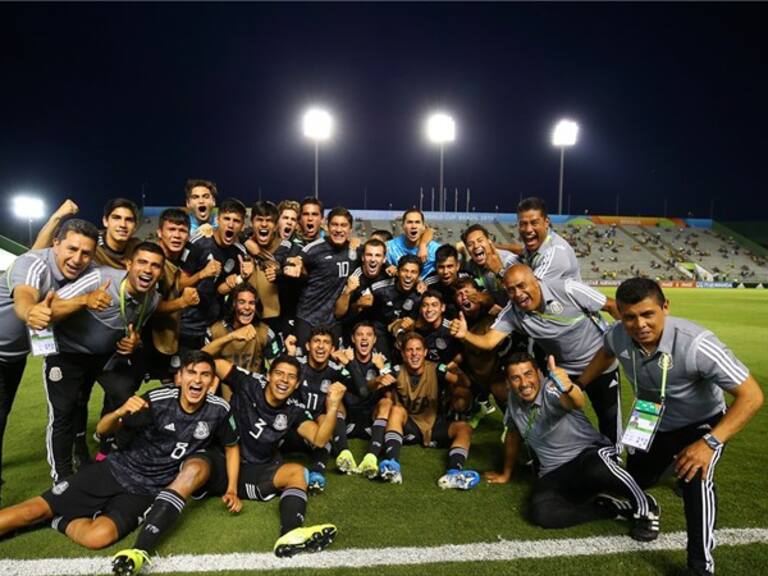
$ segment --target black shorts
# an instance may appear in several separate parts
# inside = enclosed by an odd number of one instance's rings
[[[238,485],[238,496],[242,499],[265,501],[271,500],[279,493],[273,484],[274,475],[284,462],[279,458],[268,463],[262,464],[249,464],[241,461]],[[224,476],[226,488],[226,464],[224,455],[219,452],[210,452],[209,454],[213,469],[211,475]]]
[[[181,465],[180,469],[182,469],[187,461],[194,459],[201,459],[207,462],[210,467],[210,473],[206,484],[192,495],[192,499],[199,500],[209,496],[220,496],[226,493],[228,482],[226,467],[226,459],[224,454],[219,448],[197,450],[187,457]]]
[[[370,432],[373,421],[373,417],[375,412],[376,402],[365,402],[355,405],[347,406],[347,413],[346,417],[347,429],[347,434],[349,438],[355,438],[370,439]]]
[[[450,424],[443,416],[439,414],[431,430],[431,439],[429,447],[436,448],[446,448],[450,446],[451,442],[448,432]],[[423,445],[423,435],[413,419],[409,417],[406,422],[403,429],[403,444],[419,444]]]
[[[154,501],[154,496],[142,495],[129,493],[117,482],[106,460],[87,467],[45,492],[42,497],[49,505],[54,515],[53,525],[57,527],[63,532],[66,525],[71,521],[78,518],[94,518],[98,516],[106,516],[114,522],[118,531],[119,540],[136,528],[141,522],[145,514]]]

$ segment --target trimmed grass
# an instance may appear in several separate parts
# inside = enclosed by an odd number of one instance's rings
[[[355,548],[405,546],[427,546],[452,543],[625,534],[626,524],[608,521],[550,532],[532,526],[522,518],[532,479],[530,471],[520,466],[512,483],[503,487],[483,484],[469,493],[439,490],[435,480],[443,473],[447,451],[405,447],[402,459],[404,482],[401,486],[382,485],[357,477],[345,477],[329,472],[327,492],[309,499],[307,523],[334,522],[341,530],[333,548]],[[763,387],[768,380],[768,291],[668,289],[673,314],[690,318],[713,330],[749,368]],[[278,502],[260,503],[246,502],[242,513],[231,517],[217,499],[191,503],[176,530],[161,546],[161,554],[270,551],[278,533]],[[47,417],[39,361],[31,358],[6,432],[3,502],[8,505],[39,494],[50,486],[44,439]],[[765,527],[768,508],[765,474],[768,465],[763,440],[768,432],[768,416],[764,409],[728,447],[717,471],[720,527]],[[605,574],[668,574],[686,562],[683,552],[650,552],[633,554],[570,559],[522,560],[511,563],[477,562],[472,564],[472,574],[546,574],[551,572]],[[50,529],[41,529],[0,542],[0,555],[5,558],[33,558],[105,555],[133,544],[133,534],[103,552],[86,551]],[[485,420],[476,433],[468,466],[483,471],[500,465],[501,418],[497,413]],[[718,548],[716,552],[719,574],[740,574],[768,564],[768,545]],[[664,485],[652,490],[662,504],[662,531],[685,530],[682,502]],[[427,570],[413,567],[376,567],[377,574],[401,574]],[[441,574],[469,568],[450,564],[429,565],[430,574]],[[102,400],[100,392],[93,395],[91,430],[95,424]],[[362,441],[352,441],[352,451],[360,458],[365,447]],[[631,392],[625,381],[625,409],[631,403]],[[337,570],[339,574],[358,573],[354,570]]]

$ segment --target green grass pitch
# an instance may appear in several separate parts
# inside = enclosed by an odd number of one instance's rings
[[[508,540],[528,540],[626,534],[626,524],[608,521],[555,531],[539,529],[526,522],[522,515],[532,479],[529,471],[520,466],[512,483],[503,487],[483,484],[471,492],[440,491],[435,482],[444,470],[446,451],[406,447],[402,456],[404,483],[400,486],[377,484],[358,477],[343,477],[329,471],[327,492],[309,499],[307,523],[334,522],[340,529],[333,549],[405,546],[427,546]],[[768,379],[768,290],[737,290],[669,289],[672,313],[698,322],[714,331],[747,366],[764,389]],[[243,513],[231,517],[217,498],[190,504],[176,530],[162,543],[160,554],[252,552],[269,552],[278,534],[278,503],[245,503]],[[742,528],[768,527],[766,438],[768,434],[768,410],[764,409],[728,447],[718,467],[719,527]],[[31,358],[5,436],[3,504],[8,505],[40,493],[50,486],[44,443],[46,408],[39,361]],[[475,562],[471,565],[437,564],[426,567],[369,567],[380,575],[421,573],[448,574],[470,570],[474,574],[583,574],[670,574],[685,563],[685,553],[678,551],[499,562]],[[0,558],[19,559],[105,555],[133,544],[134,534],[102,552],[88,552],[47,527],[0,542]],[[715,552],[719,574],[761,573],[768,568],[768,545],[720,547]],[[497,413],[483,422],[475,435],[468,465],[483,472],[500,464],[500,417]],[[662,531],[685,530],[682,503],[666,485],[652,490],[662,504]],[[91,432],[101,405],[101,394],[95,393],[91,407]],[[362,441],[352,441],[352,450],[359,459],[365,449]],[[625,412],[632,393],[624,381]],[[338,574],[359,573],[353,569],[343,569]],[[309,570],[292,571],[309,575]]]

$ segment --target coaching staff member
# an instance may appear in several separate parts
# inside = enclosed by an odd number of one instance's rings
[[[657,434],[646,452],[636,450],[628,455],[627,468],[642,488],[655,484],[672,463],[682,486],[688,538],[687,551],[688,566],[692,574],[703,576],[714,574],[714,531],[717,501],[714,480],[714,472],[726,442],[744,427],[763,404],[763,392],[748,370],[712,332],[687,320],[669,316],[669,304],[657,282],[644,278],[633,278],[623,282],[616,291],[616,299],[621,319],[605,333],[604,344],[578,382],[583,387],[603,372],[603,368],[618,357],[638,399],[664,404]],[[735,397],[734,402],[726,409],[723,390]]]

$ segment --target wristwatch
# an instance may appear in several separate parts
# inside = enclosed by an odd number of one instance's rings
[[[723,443],[710,433],[706,433],[702,438],[705,442],[712,450],[716,450],[722,447]]]

